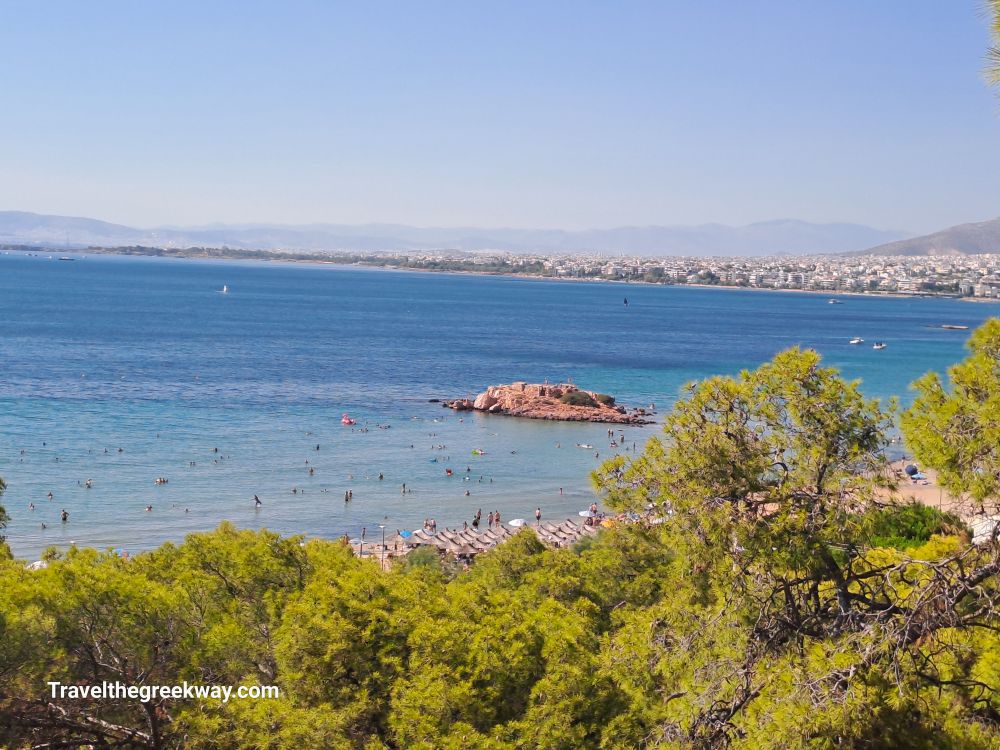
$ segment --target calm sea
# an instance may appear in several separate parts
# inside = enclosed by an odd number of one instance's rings
[[[9,485],[3,501],[13,519],[7,534],[16,555],[32,558],[48,545],[80,544],[141,550],[230,519],[239,526],[329,537],[410,528],[433,516],[444,527],[498,508],[506,519],[531,516],[540,505],[546,518],[572,517],[592,501],[587,472],[612,452],[604,425],[560,424],[452,413],[427,399],[474,395],[490,383],[572,379],[581,386],[611,393],[628,405],[669,405],[685,381],[756,365],[794,343],[815,348],[872,396],[906,395],[909,382],[929,369],[942,370],[961,357],[968,332],[941,330],[941,322],[976,326],[997,309],[990,305],[935,299],[846,298],[836,306],[820,295],[529,280],[312,266],[80,256],[75,262],[13,254],[0,256],[0,473]],[[626,429],[626,443],[641,445],[655,427]],[[359,421],[354,430],[339,423],[344,411]],[[889,342],[884,352],[870,349],[876,338]],[[857,334],[868,340],[864,347],[847,344]]]

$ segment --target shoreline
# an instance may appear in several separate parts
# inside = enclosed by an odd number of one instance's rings
[[[585,277],[545,276],[538,274],[502,271],[435,269],[361,262],[341,262],[328,258],[262,257],[186,254],[182,251],[161,253],[117,252],[110,249],[62,250],[49,250],[40,247],[37,253],[21,250],[10,250],[9,255],[34,256],[42,252],[54,255],[57,251],[86,257],[133,258],[222,263],[333,267],[379,271],[463,276],[508,278],[544,282],[613,284],[627,286],[642,286],[681,289],[686,288],[737,291],[816,295],[837,298],[841,297],[893,299],[940,299],[964,302],[995,304],[1000,303],[1000,298],[964,297],[955,295],[903,292],[866,292],[741,286],[720,284],[672,283],[649,282],[639,279],[631,280]]]

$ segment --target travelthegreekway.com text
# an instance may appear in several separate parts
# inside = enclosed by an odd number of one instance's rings
[[[279,688],[275,685],[206,685],[183,683],[172,685],[139,685],[105,681],[101,683],[80,685],[74,684],[67,685],[56,681],[48,681],[51,699],[87,700],[111,700],[130,699],[150,702],[159,699],[211,699],[227,703],[231,698],[246,699],[280,698]]]

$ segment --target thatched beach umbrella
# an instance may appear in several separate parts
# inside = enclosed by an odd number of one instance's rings
[[[431,542],[434,537],[423,529],[418,529],[413,532],[407,540],[407,543],[411,545],[427,544]]]

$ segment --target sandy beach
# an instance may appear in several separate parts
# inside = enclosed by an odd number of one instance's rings
[[[929,468],[925,468],[915,461],[906,459],[890,463],[891,470],[899,479],[897,487],[894,491],[884,491],[880,493],[883,498],[902,503],[917,502],[957,516],[972,529],[974,541],[982,540],[989,537],[997,523],[1000,523],[1000,514],[988,512],[982,505],[967,497],[954,495],[939,485],[937,472]],[[911,463],[919,467],[923,479],[914,481],[907,476],[904,470],[907,465]]]

